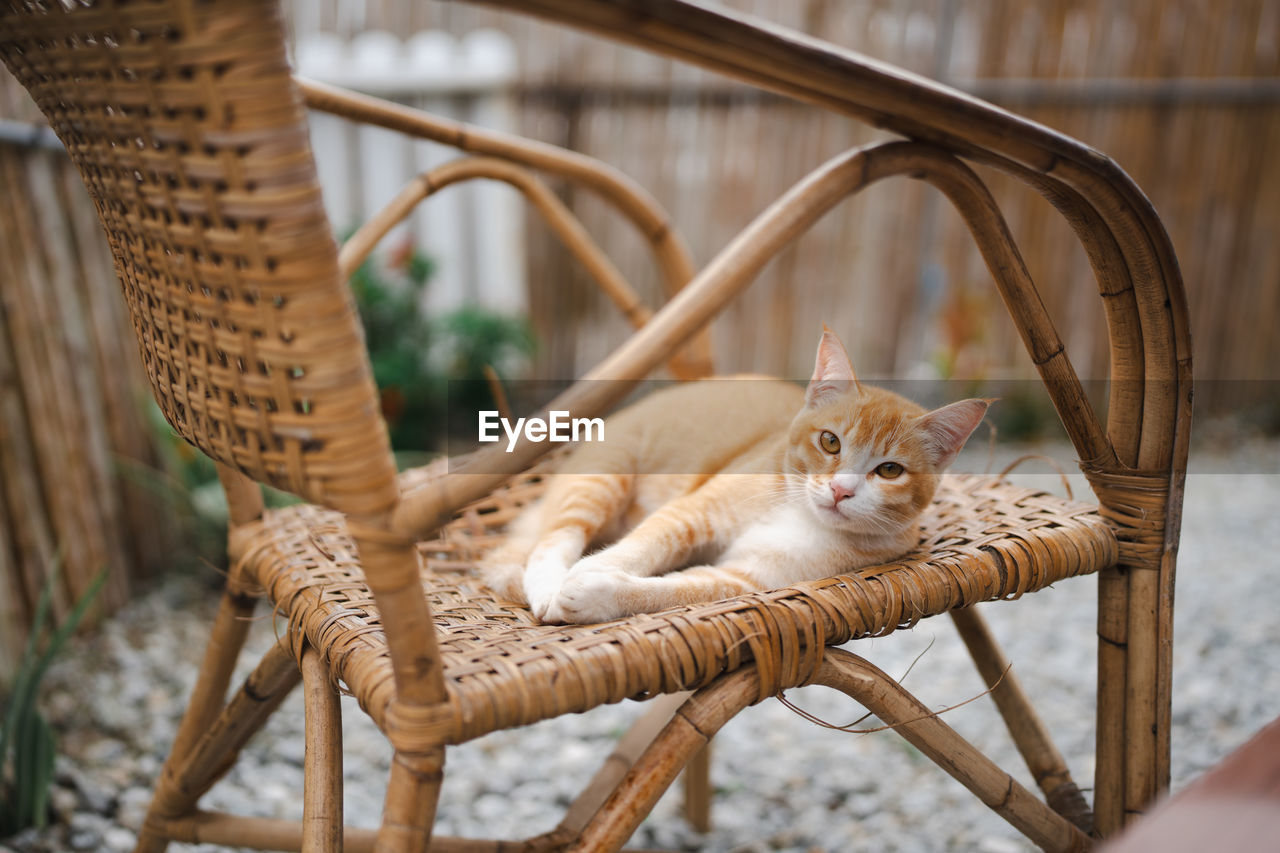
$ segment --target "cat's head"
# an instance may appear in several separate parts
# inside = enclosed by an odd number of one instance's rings
[[[932,499],[941,477],[984,416],[990,401],[970,398],[929,412],[898,394],[858,383],[846,351],[836,336],[824,327],[813,376],[806,390],[805,405],[792,421],[786,467],[805,505],[825,524],[855,533],[896,535],[908,528]]]

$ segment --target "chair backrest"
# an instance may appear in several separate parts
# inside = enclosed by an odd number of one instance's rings
[[[395,470],[357,315],[337,266],[337,247],[322,204],[301,97],[290,79],[281,16],[274,0],[184,1],[86,5],[56,0],[13,0],[0,5],[0,58],[32,95],[82,173],[108,238],[151,386],[165,417],[181,436],[217,460],[262,482],[345,512],[369,516],[385,512],[396,502]]]

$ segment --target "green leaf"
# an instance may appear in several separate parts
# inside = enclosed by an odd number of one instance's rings
[[[48,789],[53,777],[56,742],[52,730],[45,719],[33,709],[23,720],[15,735],[13,818],[18,828],[32,825],[43,827],[47,821]]]
[[[15,731],[14,746],[14,792],[15,816],[19,825],[24,827],[30,824],[30,817],[34,796],[34,788],[35,764],[37,759],[36,724],[34,720],[39,719],[39,714],[33,713],[22,718],[19,728]]]
[[[47,818],[49,787],[53,777],[56,743],[52,730],[35,706],[40,683],[49,665],[82,620],[107,578],[107,569],[100,570],[83,592],[64,621],[56,628],[42,651],[39,647],[52,604],[52,592],[57,581],[61,564],[57,561],[46,578],[23,656],[5,712],[3,728],[0,732],[0,771],[8,764],[12,766],[12,774],[3,786],[6,794],[0,814],[0,827],[6,834],[17,831],[29,825],[43,826]],[[0,772],[0,783],[4,782],[5,774]]]
[[[432,259],[420,253],[415,252],[409,256],[405,264],[405,271],[410,280],[421,288],[434,273],[435,263]]]
[[[38,713],[33,716],[35,745],[31,781],[33,790],[32,811],[29,822],[38,828],[42,828],[47,824],[49,795],[50,786],[53,779],[55,763],[56,741],[53,731],[42,715]]]
[[[76,629],[109,575],[105,567],[96,574],[79,598],[68,617],[58,628],[37,665],[34,678],[37,685],[54,657],[65,644],[67,640]]]
[[[54,558],[44,582],[19,666],[15,676],[5,713],[4,723],[0,730],[0,772],[8,759],[11,740],[21,724],[21,720],[30,710],[34,703],[34,697],[39,678],[37,674],[37,645],[51,611],[53,591],[57,583],[61,567],[60,551]]]

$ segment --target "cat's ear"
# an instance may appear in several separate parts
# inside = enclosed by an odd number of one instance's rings
[[[818,347],[814,371],[806,391],[805,400],[807,406],[813,407],[829,401],[834,396],[858,390],[858,384],[849,356],[837,336],[824,324],[822,337]]]
[[[940,471],[950,466],[972,433],[982,421],[992,400],[986,399],[966,399],[937,409],[919,417],[916,424],[926,433],[936,469]]]

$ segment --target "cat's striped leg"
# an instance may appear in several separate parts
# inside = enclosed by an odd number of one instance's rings
[[[761,589],[751,568],[735,565],[693,567],[657,576],[643,577],[623,572],[574,572],[566,579],[546,616],[545,621],[589,624],[606,621],[634,614],[717,600]]]
[[[570,576],[595,573],[611,574],[615,572],[644,577],[659,575],[712,558],[731,542],[741,528],[744,517],[757,513],[763,504],[758,502],[760,496],[769,494],[776,478],[771,475],[752,475],[738,474],[712,478],[696,490],[671,499],[648,516],[616,543],[580,560],[571,569]]]
[[[589,475],[574,475],[558,482],[554,480],[548,491],[543,509],[543,529],[529,554],[524,570],[523,587],[530,608],[538,618],[543,619],[570,570],[581,558],[590,543],[624,511],[630,500],[634,479],[632,475],[610,473]]]

